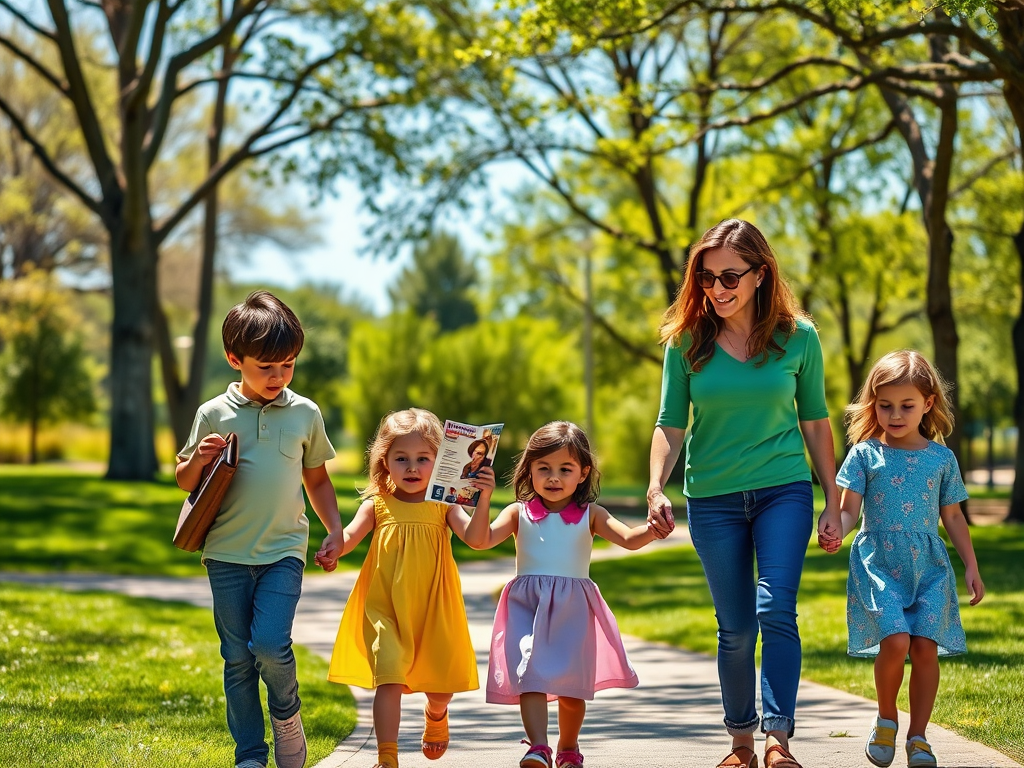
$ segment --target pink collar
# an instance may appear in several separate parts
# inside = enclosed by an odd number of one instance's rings
[[[525,510],[528,517],[532,522],[539,522],[549,515],[554,513],[544,507],[543,502],[539,496],[524,503]],[[580,522],[587,511],[588,507],[581,507],[574,502],[570,502],[564,509],[557,513],[562,519],[565,524],[576,524]]]

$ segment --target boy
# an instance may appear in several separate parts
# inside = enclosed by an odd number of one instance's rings
[[[229,311],[221,329],[228,364],[240,372],[240,382],[232,382],[225,393],[200,406],[187,445],[179,452],[175,478],[180,488],[189,492],[199,484],[204,468],[214,460],[227,443],[222,436],[232,431],[238,435],[239,463],[219,513],[207,537],[202,557],[211,584],[215,623],[221,643],[228,726],[236,743],[235,768],[266,768],[268,754],[258,682],[262,676],[266,688],[278,768],[303,768],[306,758],[306,743],[302,726],[291,633],[307,550],[308,526],[301,489],[304,485],[311,505],[329,532],[322,545],[326,561],[338,558],[342,544],[342,528],[335,493],[324,463],[335,455],[317,405],[287,389],[305,337],[299,320],[285,304],[267,291],[256,291]]]

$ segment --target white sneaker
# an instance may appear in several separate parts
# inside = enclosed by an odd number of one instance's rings
[[[246,759],[240,763],[236,764],[235,768],[267,768],[267,766],[254,759]]]
[[[936,768],[937,762],[930,745],[923,737],[915,736],[907,740],[906,747],[909,768]]]
[[[887,768],[893,762],[895,755],[896,735],[898,727],[897,722],[877,717],[865,747],[865,754],[871,763],[882,768]]]
[[[296,712],[293,716],[284,720],[279,720],[272,716],[270,717],[274,738],[274,758],[278,768],[304,768],[307,756],[307,747],[300,714]]]

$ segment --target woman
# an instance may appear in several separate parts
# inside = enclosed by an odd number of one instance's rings
[[[648,520],[657,531],[667,532],[674,517],[663,488],[686,442],[685,491],[690,532],[711,591],[719,627],[718,667],[727,729],[734,742],[731,752],[718,766],[757,768],[753,731],[758,727],[754,655],[758,632],[762,633],[762,731],[767,734],[763,764],[768,768],[801,768],[789,751],[801,665],[800,640],[796,623],[796,596],[813,520],[812,492],[805,445],[827,500],[819,522],[819,532],[839,531],[839,505],[832,434],[825,399],[822,354],[816,331],[781,278],[775,256],[761,232],[747,221],[726,220],[707,231],[693,248],[678,298],[666,312],[660,331],[665,352],[660,413],[652,441]],[[694,420],[686,432],[691,404]]]
[[[487,441],[483,439],[476,439],[468,447],[467,452],[471,460],[465,464],[460,477],[463,479],[476,477],[476,473],[483,467],[490,466],[491,462],[486,458],[490,447]]]

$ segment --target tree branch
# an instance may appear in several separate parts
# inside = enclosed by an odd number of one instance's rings
[[[120,187],[115,166],[106,148],[102,126],[93,102],[76,52],[73,33],[63,0],[47,0],[56,28],[56,40],[68,82],[68,94],[76,113],[88,153],[105,197]]]
[[[13,6],[8,0],[0,0],[0,8],[7,10],[13,16],[19,21],[38,35],[43,37],[53,42],[57,42],[57,37],[55,31],[47,30],[36,24],[31,19],[18,9]]]
[[[592,306],[588,307],[586,300],[582,297],[578,296],[565,279],[556,269],[549,267],[542,269],[568,298],[579,306],[590,311],[591,316],[599,327],[607,333],[615,343],[640,360],[653,363],[660,366],[663,361],[660,356],[639,346],[625,337],[612,326],[604,316],[596,312]]]
[[[253,145],[261,139],[266,138],[285,128],[285,126],[274,127],[273,123],[285,112],[290,104],[290,99],[279,110],[246,138],[247,139],[226,158],[210,168],[208,175],[192,192],[187,199],[154,230],[155,243],[159,245],[190,212],[197,205],[203,200],[212,188],[243,162],[263,156],[330,129],[334,125],[352,111],[376,108],[393,103],[386,100],[374,100],[350,106],[333,115],[327,120],[310,126],[305,130],[253,150]]]
[[[102,217],[102,208],[100,202],[93,198],[69,176],[61,170],[44,146],[35,138],[25,123],[0,93],[0,111],[6,115],[22,139],[32,150],[33,154],[50,174],[78,198],[89,209]]]
[[[26,64],[58,91],[66,97],[70,96],[66,85],[63,80],[29,52],[4,35],[0,35],[0,47],[6,48],[17,58]]]
[[[230,38],[240,22],[266,0],[240,0],[233,8],[232,13],[214,33],[196,43],[189,48],[173,56],[168,63],[163,78],[163,86],[153,111],[153,117],[143,154],[143,160],[146,167],[151,167],[158,153],[170,120],[172,106],[177,96],[177,77],[184,68]]]

